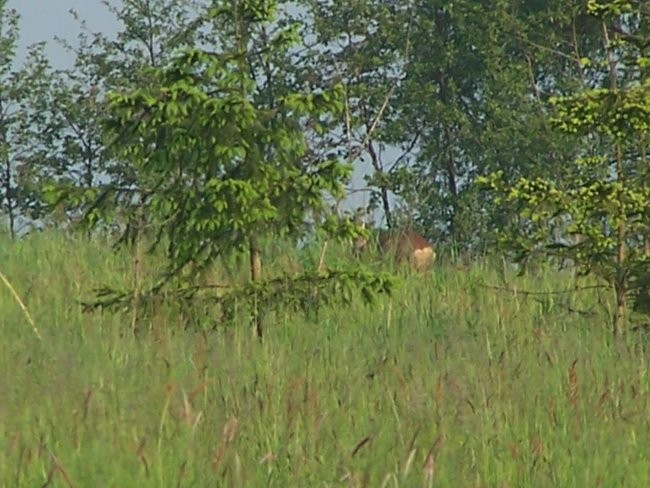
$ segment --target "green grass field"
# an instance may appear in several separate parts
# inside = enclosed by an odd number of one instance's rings
[[[331,307],[312,319],[278,314],[268,320],[264,343],[255,339],[248,324],[232,327],[184,327],[178,313],[157,313],[147,322],[148,332],[130,334],[130,314],[82,313],[77,301],[92,298],[92,289],[103,284],[128,284],[132,280],[131,257],[112,252],[108,245],[42,233],[16,243],[1,241],[1,270],[24,301],[43,340],[38,337],[8,288],[0,283],[1,330],[0,379],[0,485],[11,487],[185,487],[246,486],[309,487],[313,486],[574,487],[650,486],[650,387],[644,337],[630,332],[620,343],[611,343],[608,291],[593,289],[575,293],[527,295],[522,290],[544,292],[572,287],[571,275],[547,270],[523,278],[487,260],[464,266],[442,258],[428,277],[410,276],[403,280],[391,300],[383,296],[374,306]],[[285,257],[266,260],[280,267]],[[516,294],[489,287],[516,288]]]

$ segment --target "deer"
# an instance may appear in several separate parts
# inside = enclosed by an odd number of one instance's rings
[[[436,255],[432,244],[420,234],[411,230],[402,230],[398,231],[380,231],[378,239],[378,247],[381,254],[392,257],[396,262],[401,263],[407,262],[413,266],[417,271],[423,273],[427,271],[435,259]],[[354,244],[355,252],[359,254],[369,247],[369,240],[364,238],[358,238]]]

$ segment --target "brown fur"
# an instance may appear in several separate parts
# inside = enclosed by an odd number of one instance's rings
[[[378,242],[380,251],[385,255],[391,255],[398,263],[409,262],[418,272],[424,272],[428,270],[435,259],[436,255],[432,244],[418,233],[414,231],[408,231],[404,230],[397,232],[390,232],[384,231],[379,234]],[[368,247],[368,241],[365,239],[357,239],[354,244],[355,253],[359,254]]]
[[[382,252],[392,254],[397,262],[404,262],[408,261],[418,272],[424,272],[428,270],[435,259],[435,253],[432,244],[417,232],[413,231],[401,231],[397,233],[390,233],[384,232],[379,235],[379,246]]]

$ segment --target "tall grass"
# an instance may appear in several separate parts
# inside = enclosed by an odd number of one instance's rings
[[[427,278],[406,275],[392,299],[383,297],[373,306],[331,307],[313,319],[279,314],[268,326],[264,343],[257,341],[246,323],[238,327],[184,326],[178,313],[155,315],[146,333],[131,334],[128,314],[82,313],[77,301],[90,298],[92,288],[102,284],[127,285],[132,281],[132,258],[126,253],[113,253],[105,243],[71,239],[55,234],[43,234],[0,246],[1,269],[26,304],[43,338],[36,337],[23,311],[7,288],[0,288],[0,440],[0,479],[3,486],[147,487],[176,486],[466,486],[471,487],[546,486],[650,486],[649,383],[643,337],[629,334],[622,343],[611,344],[607,300],[597,289],[565,294],[543,293],[571,287],[570,275],[544,270],[534,276],[518,277],[505,265],[484,260],[464,265],[441,261]],[[276,255],[266,261],[283,268],[311,257]],[[150,257],[146,272],[152,273],[159,264]]]

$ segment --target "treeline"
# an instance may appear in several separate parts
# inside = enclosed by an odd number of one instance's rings
[[[500,247],[525,258],[538,253],[577,262],[582,272],[595,272],[614,286],[618,303],[614,331],[621,331],[626,298],[633,289],[637,297],[646,294],[650,240],[650,174],[647,151],[650,116],[650,5],[642,0],[455,1],[419,0],[308,0],[287,2],[255,0],[126,0],[108,3],[121,27],[115,38],[84,30],[74,47],[75,63],[69,71],[52,68],[41,44],[32,47],[24,67],[14,65],[19,18],[0,0],[0,148],[2,212],[13,237],[23,223],[41,227],[118,229],[121,241],[135,241],[144,230],[157,242],[165,242],[171,277],[189,265],[203,266],[229,251],[250,255],[253,281],[261,275],[260,238],[270,234],[301,238],[315,233],[345,239],[358,233],[352,218],[332,212],[332,205],[344,198],[353,168],[368,174],[369,212],[379,208],[388,226],[415,226],[431,239],[468,250]]]

